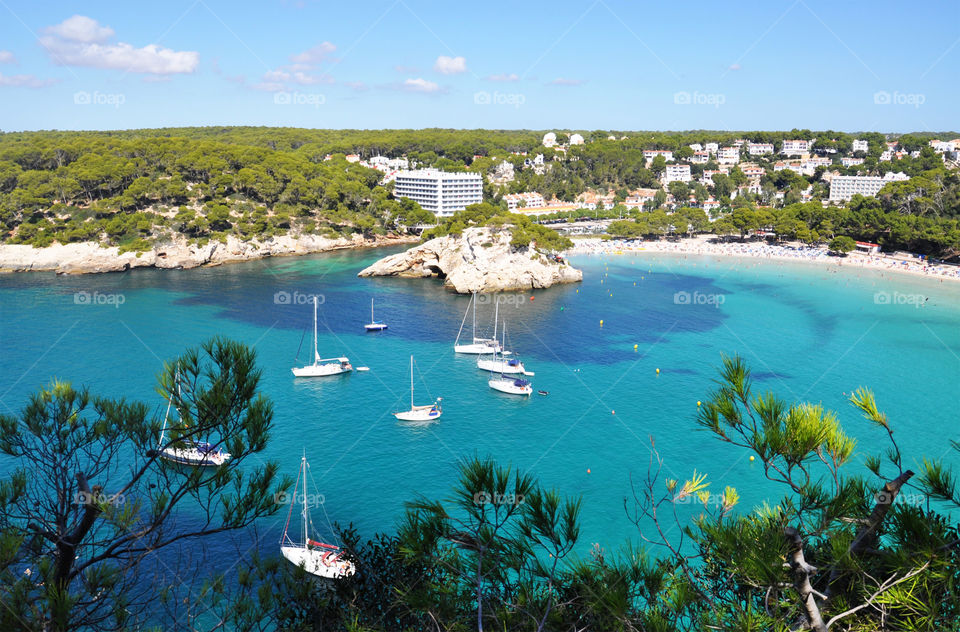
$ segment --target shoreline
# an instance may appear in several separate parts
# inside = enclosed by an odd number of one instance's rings
[[[936,280],[960,281],[960,266],[932,265],[915,258],[907,259],[894,258],[887,255],[869,255],[853,252],[844,257],[830,256],[826,247],[775,245],[764,242],[746,242],[710,243],[714,236],[701,235],[676,242],[667,241],[605,240],[599,238],[573,239],[575,245],[564,254],[573,256],[582,255],[659,254],[734,257],[756,260],[785,261],[815,264],[834,268],[878,271]]]
[[[226,242],[211,242],[201,246],[193,245],[182,239],[172,243],[158,244],[146,252],[126,252],[121,254],[116,246],[105,247],[95,242],[56,244],[42,248],[18,244],[0,244],[0,273],[41,272],[53,272],[57,274],[93,274],[125,271],[136,268],[188,269],[259,260],[271,257],[300,256],[340,250],[385,247],[419,242],[419,236],[377,236],[370,240],[362,237],[332,239],[316,235],[308,234],[295,236],[285,235],[262,240],[241,241],[229,235]]]

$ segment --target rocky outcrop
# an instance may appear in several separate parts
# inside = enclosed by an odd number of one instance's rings
[[[403,238],[367,240],[358,235],[353,239],[340,238],[335,239],[309,234],[296,236],[286,235],[259,241],[241,241],[230,235],[226,242],[212,241],[202,246],[191,245],[184,239],[154,246],[152,250],[141,253],[128,252],[120,254],[117,247],[102,247],[98,244],[89,242],[68,244],[37,248],[27,245],[0,245],[0,271],[53,271],[63,274],[78,274],[120,271],[142,267],[181,269],[258,259],[265,257],[308,254],[340,249],[407,243],[412,239]]]
[[[446,236],[430,240],[406,251],[382,259],[360,272],[359,277],[390,276],[414,278],[438,277],[444,280],[444,286],[458,293],[510,291],[546,288],[558,283],[582,282],[582,272],[548,254],[538,251],[534,244],[524,248],[513,248],[510,243],[511,235],[509,229],[497,229],[486,227],[465,228],[461,236]]]

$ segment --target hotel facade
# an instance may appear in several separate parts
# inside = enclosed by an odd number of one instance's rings
[[[463,210],[469,205],[482,203],[482,175],[476,173],[462,172],[453,173],[436,170],[402,171],[396,175],[394,193],[398,197],[405,197],[417,202],[424,209],[432,212],[438,217],[452,216],[454,212]]]

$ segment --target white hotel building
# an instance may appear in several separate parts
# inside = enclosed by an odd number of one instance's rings
[[[875,176],[833,176],[830,182],[829,201],[849,201],[853,196],[858,194],[865,197],[874,197],[883,186],[889,182],[908,180],[910,178],[902,173],[887,172],[883,177]]]
[[[451,216],[455,211],[464,210],[468,205],[482,203],[482,176],[476,173],[464,172],[445,172],[437,170],[425,169],[427,170],[404,171],[397,174],[395,180],[394,196],[405,197],[417,202],[426,210],[433,212],[438,217]]]
[[[784,140],[782,146],[780,153],[785,156],[799,156],[809,152],[812,144],[810,141],[804,140]]]

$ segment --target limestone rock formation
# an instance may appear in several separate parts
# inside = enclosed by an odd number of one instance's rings
[[[558,283],[582,282],[582,273],[563,260],[537,250],[534,243],[529,247],[515,248],[510,245],[511,234],[508,228],[474,227],[465,229],[460,236],[446,236],[433,239],[403,252],[383,258],[359,273],[360,277],[389,276],[416,278],[437,277],[443,279],[445,287],[459,293],[511,291],[546,288]]]

